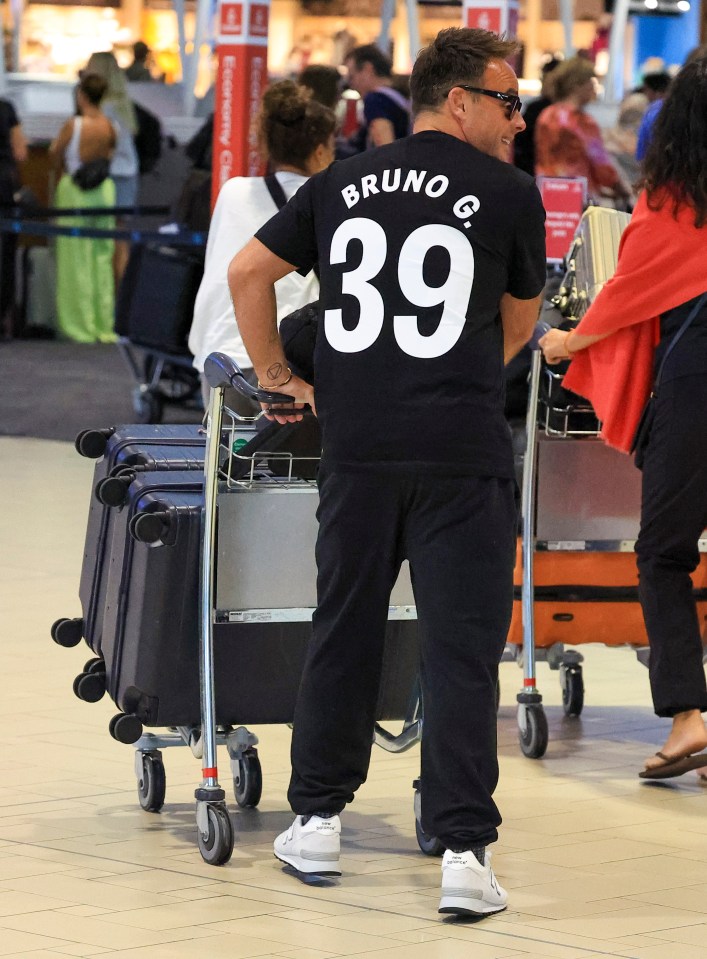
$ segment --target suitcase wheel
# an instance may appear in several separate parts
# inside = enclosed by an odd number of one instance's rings
[[[111,718],[109,725],[109,734],[117,741],[129,745],[135,743],[141,738],[143,731],[143,727],[141,722],[136,716],[120,713]]]
[[[101,673],[105,675],[106,671],[105,661],[102,658],[98,657],[96,658],[92,658],[87,661],[83,668],[83,673]]]
[[[169,525],[170,513],[166,511],[136,513],[129,522],[129,531],[133,538],[139,542],[147,544],[153,544],[159,542],[162,538]]]
[[[206,809],[208,829],[205,835],[199,828],[197,833],[200,853],[207,864],[214,865],[223,865],[229,861],[232,854],[234,841],[233,830],[229,814],[225,803],[208,803]]]
[[[68,648],[73,647],[79,644],[83,636],[84,622],[82,618],[70,618],[62,617],[53,624],[50,631],[53,641],[59,645]]]
[[[519,742],[522,753],[529,758],[541,758],[547,750],[549,735],[546,715],[542,704],[519,704],[518,711]]]
[[[95,430],[87,429],[80,432],[77,436],[75,442],[75,447],[78,453],[87,458],[97,459],[104,455],[107,445],[108,440],[115,431],[114,428],[100,430]]]
[[[161,753],[158,749],[141,754],[142,771],[137,786],[140,805],[144,810],[158,813],[164,804],[166,791],[166,775]]]
[[[102,698],[106,690],[106,676],[105,671],[99,672],[83,672],[76,677],[73,684],[73,690],[75,695],[81,700],[85,702],[97,702]]]
[[[241,808],[252,808],[257,806],[261,798],[262,792],[262,769],[256,748],[250,747],[244,751],[238,760],[238,771],[233,780],[233,785],[236,802]]]
[[[133,471],[127,471],[119,476],[110,476],[100,480],[96,487],[95,492],[97,498],[104,506],[111,507],[122,507],[127,500],[128,489],[135,475]]]
[[[421,824],[421,803],[420,780],[416,779],[413,783],[413,788],[415,789],[414,798],[415,828],[418,845],[420,849],[425,855],[433,857],[440,857],[444,855],[445,848],[441,842],[435,837],[427,835],[424,831]]]
[[[570,665],[562,665],[560,669],[560,680],[562,691],[563,710],[567,717],[577,717],[581,714],[584,703],[584,687],[582,669],[581,665],[574,664]]]

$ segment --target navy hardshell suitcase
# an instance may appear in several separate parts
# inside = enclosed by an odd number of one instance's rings
[[[132,425],[103,430],[85,430],[77,437],[76,448],[81,455],[97,459],[93,479],[79,591],[82,617],[60,619],[52,627],[52,638],[62,646],[76,646],[83,636],[93,652],[100,656],[105,592],[105,567],[110,553],[111,517],[109,505],[120,506],[124,500],[126,486],[136,472],[162,470],[186,470],[203,471],[205,440],[199,425]]]

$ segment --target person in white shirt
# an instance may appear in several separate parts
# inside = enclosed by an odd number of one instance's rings
[[[205,359],[214,350],[230,355],[253,381],[252,365],[239,334],[227,282],[227,269],[232,258],[278,210],[264,177],[236,177],[227,181],[220,190],[211,222],[207,244],[204,275],[196,298],[189,342],[196,369],[203,373]],[[282,190],[282,201],[289,200],[308,177],[330,166],[334,153],[336,118],[332,111],[310,98],[306,91],[291,81],[281,81],[271,86],[265,93],[259,120],[259,133],[261,148],[275,177],[274,191]],[[318,281],[312,270],[306,277],[294,272],[275,284],[278,320],[318,297]],[[208,386],[202,378],[204,399],[208,403]]]

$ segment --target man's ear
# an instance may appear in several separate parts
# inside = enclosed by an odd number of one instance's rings
[[[450,111],[454,117],[459,117],[465,115],[466,111],[466,105],[464,95],[464,91],[459,87],[454,87],[448,95],[447,100]]]

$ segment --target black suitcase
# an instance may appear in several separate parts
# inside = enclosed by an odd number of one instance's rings
[[[187,473],[139,474],[129,486],[127,506],[116,512],[102,649],[105,662],[105,688],[123,713],[112,720],[111,733],[122,742],[133,742],[141,735],[143,726],[199,726],[200,720],[199,645],[199,552],[201,537],[202,491]],[[291,722],[312,623],[235,623],[217,622],[214,627],[215,706],[217,723],[248,725]],[[378,712],[379,719],[398,719],[406,716],[418,669],[417,622],[389,622]]]
[[[187,340],[193,317],[193,307],[203,274],[204,251],[178,249],[165,246],[154,247],[134,245],[116,297],[115,332],[137,345],[158,349],[167,353],[189,355]]]
[[[134,473],[144,471],[185,469],[203,472],[205,439],[197,425],[134,425],[105,430],[85,430],[76,439],[76,450],[86,457],[98,459],[94,472],[79,592],[83,617],[59,619],[52,627],[52,638],[62,646],[75,646],[84,637],[90,648],[100,656],[105,593],[105,567],[110,551],[112,513],[108,505],[120,505],[125,497],[126,485]]]

